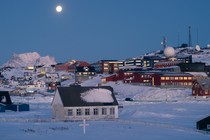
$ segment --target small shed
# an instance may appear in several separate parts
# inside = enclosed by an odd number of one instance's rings
[[[5,112],[5,110],[20,111],[27,111],[31,110],[29,108],[29,104],[19,103],[16,104],[12,103],[10,96],[8,91],[0,91],[0,112]]]
[[[29,104],[25,104],[19,103],[20,104],[15,104],[7,105],[6,108],[7,110],[18,111],[16,112],[23,111],[29,111],[30,109],[29,108]]]
[[[197,122],[196,123],[196,128],[199,130],[210,131],[210,116],[209,116],[205,118],[200,120]]]
[[[0,112],[5,112],[5,105],[0,103]]]
[[[0,103],[5,105],[9,105],[13,103],[12,102],[8,91],[0,91]]]

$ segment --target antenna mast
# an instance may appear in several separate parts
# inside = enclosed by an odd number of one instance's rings
[[[188,47],[192,47],[191,34],[191,26],[189,26],[189,38]]]
[[[167,48],[166,47],[166,45],[167,41],[165,36],[163,36],[163,42],[162,40],[163,49]]]

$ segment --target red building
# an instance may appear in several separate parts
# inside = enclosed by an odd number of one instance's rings
[[[183,61],[161,61],[163,62],[158,62],[154,64],[154,68],[162,68],[167,67],[176,66],[182,62]]]
[[[160,74],[155,74],[154,77],[154,84],[155,86],[174,87],[191,87],[192,85],[193,79],[193,75],[186,73],[158,73]]]
[[[194,81],[193,82],[192,91],[192,95],[195,96],[209,96],[210,94],[210,79],[198,79]]]
[[[86,66],[90,66],[90,64],[89,63],[84,61],[73,60],[71,61],[70,61],[66,63],[58,64],[55,66],[55,70],[58,71],[62,71],[75,72],[76,68],[77,67],[81,67],[79,66],[85,67]]]
[[[150,72],[128,72],[130,71],[125,72],[121,71],[116,74],[112,75],[111,76],[102,78],[102,82],[113,81],[122,81],[125,83],[130,83],[142,85],[160,86],[165,87],[192,87],[193,75],[185,73],[176,73]]]
[[[58,71],[69,71],[69,64],[67,63],[61,63],[63,64],[59,64],[55,65],[55,70]]]

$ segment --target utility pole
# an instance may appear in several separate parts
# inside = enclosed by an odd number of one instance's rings
[[[188,47],[192,47],[191,32],[191,26],[189,26],[189,38]]]

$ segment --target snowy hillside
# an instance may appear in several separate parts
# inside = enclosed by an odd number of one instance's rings
[[[198,51],[193,47],[185,47],[183,48],[174,48],[175,50],[176,55],[180,56],[191,55],[192,55],[192,61],[195,62],[203,62],[207,64],[205,65],[210,65],[210,48],[202,48]],[[155,56],[165,57],[162,51],[158,50],[159,51],[156,51],[145,54],[145,56],[152,56],[157,55]]]
[[[86,128],[86,135],[83,134],[83,129],[80,125],[82,121],[74,122],[68,122],[58,121],[51,119],[51,113],[52,109],[51,104],[54,96],[44,96],[37,94],[28,97],[12,96],[13,102],[18,102],[29,103],[31,110],[28,112],[13,112],[9,111],[0,114],[0,136],[5,140],[15,140],[19,139],[24,140],[44,140],[49,139],[53,140],[62,139],[64,140],[71,139],[108,140],[117,140],[115,139],[124,140],[164,140],[168,139],[173,140],[182,139],[199,140],[197,139],[210,140],[210,134],[197,130],[195,125],[198,120],[210,114],[209,110],[210,100],[208,99],[196,98],[192,97],[190,89],[165,89],[143,86],[134,86],[127,84],[110,82],[105,84],[113,87],[115,92],[117,92],[117,99],[120,105],[124,107],[120,109],[118,120],[108,121],[85,121],[89,124]],[[85,86],[92,86],[100,83],[100,76],[82,83]],[[130,97],[135,100],[132,102],[124,101],[124,97]]]
[[[48,56],[42,57],[36,52],[32,52],[32,53],[14,54],[13,54],[12,58],[2,66],[18,67],[32,66],[37,65],[53,65],[57,63],[55,60],[55,58],[53,57]]]

